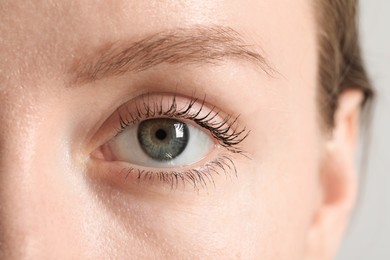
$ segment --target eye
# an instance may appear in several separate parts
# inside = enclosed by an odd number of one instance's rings
[[[93,171],[110,178],[116,173],[132,183],[142,183],[152,187],[157,183],[169,184],[171,188],[185,187],[188,182],[196,191],[199,187],[206,187],[210,184],[215,185],[214,177],[223,174],[237,176],[237,171],[234,163],[236,156],[244,153],[240,145],[249,133],[246,129],[239,126],[238,117],[227,114],[202,100],[164,93],[146,94],[137,97],[120,106],[106,121],[96,135],[98,140],[105,139],[98,148],[91,153]]]
[[[135,124],[127,126],[123,131],[106,144],[106,152],[110,153],[109,157],[117,161],[122,161],[141,166],[159,168],[188,166],[202,160],[206,155],[212,151],[214,144],[212,137],[203,130],[198,127],[180,120],[169,118],[154,118],[147,119]]]

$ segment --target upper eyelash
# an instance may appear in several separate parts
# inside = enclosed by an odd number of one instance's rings
[[[217,140],[220,145],[233,153],[245,154],[239,145],[243,141],[247,138],[250,132],[245,129],[247,128],[237,128],[239,116],[234,116],[231,114],[224,116],[221,122],[214,122],[212,121],[222,113],[215,106],[205,115],[200,117],[206,101],[206,95],[201,101],[201,106],[197,111],[193,112],[192,109],[195,103],[199,102],[199,98],[191,97],[188,103],[182,108],[178,108],[176,99],[176,95],[174,95],[168,108],[164,112],[163,103],[163,97],[158,101],[154,101],[150,105],[149,93],[143,96],[141,104],[137,103],[135,112],[133,111],[126,110],[126,115],[124,115],[118,110],[118,114],[120,122],[120,127],[118,134],[120,133],[128,126],[149,118],[153,118],[159,116],[191,120],[201,127],[209,131],[213,137]]]

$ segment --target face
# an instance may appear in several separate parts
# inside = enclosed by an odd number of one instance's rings
[[[335,137],[329,137],[321,127],[321,116],[317,108],[317,49],[315,9],[308,0],[286,1],[221,0],[213,1],[86,1],[45,2],[3,1],[0,6],[0,255],[4,257],[29,258],[111,258],[230,259],[326,259],[334,253],[353,197],[352,140],[354,99],[346,97],[345,114],[341,111],[336,122]]]

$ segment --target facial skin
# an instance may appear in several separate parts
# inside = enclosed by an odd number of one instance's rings
[[[343,92],[335,119],[335,128],[329,131],[322,127],[317,101],[317,48],[315,11],[308,0],[286,1],[219,0],[215,1],[66,1],[1,1],[0,9],[0,258],[79,258],[189,259],[331,259],[337,250],[356,192],[356,184],[353,158],[361,94],[355,91]],[[206,128],[196,128],[207,133],[215,144],[204,158],[195,158],[192,164],[167,168],[177,172],[201,167],[226,154],[233,161],[237,171],[237,178],[232,170],[211,172],[213,181],[194,186],[180,184],[173,188],[159,179],[137,181],[137,170],[125,178],[120,169],[131,163],[108,160],[101,148],[117,134],[113,129],[119,128],[117,109],[125,110],[147,93],[172,100],[175,95],[187,101],[198,96],[197,106],[206,95],[205,112],[216,106],[222,115],[240,115],[238,123],[232,128],[247,129],[248,137],[238,145],[246,153],[236,154],[221,146]],[[136,61],[129,58],[121,73],[108,73],[99,69],[136,42],[152,36],[167,48],[150,48],[138,55]],[[227,30],[229,38],[219,49],[208,50],[218,43],[208,42],[212,37],[224,35],[223,30]],[[236,55],[226,43],[246,45],[246,55]],[[202,39],[203,48],[190,51],[195,39]],[[157,63],[153,51],[169,56]],[[134,169],[146,169],[148,165],[138,166],[131,161]],[[164,169],[153,167],[154,176]],[[146,56],[152,64],[144,67]],[[250,58],[248,52],[260,55]],[[194,41],[186,46],[188,40]]]

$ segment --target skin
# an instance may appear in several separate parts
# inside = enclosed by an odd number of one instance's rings
[[[2,1],[0,7],[0,257],[5,258],[28,259],[82,258],[189,259],[331,259],[336,251],[355,199],[356,187],[354,157],[361,94],[356,91],[347,91],[341,95],[333,129],[327,130],[322,127],[317,101],[317,48],[315,11],[308,0],[286,1],[221,0],[215,1],[86,1],[66,1]],[[240,114],[239,125],[250,130],[249,136],[240,145],[250,159],[240,155],[231,155],[237,169],[237,177],[227,177],[223,174],[213,176],[215,184],[195,191],[187,186],[172,190],[162,183],[135,183],[134,178],[125,179],[108,170],[116,162],[105,162],[104,167],[92,155],[114,134],[107,125],[118,107],[143,93],[165,93],[191,97],[195,92],[200,97],[206,94],[208,106],[216,106],[224,113]],[[162,31],[212,25],[231,27],[242,35],[246,42],[264,54],[276,73],[269,75],[249,62],[227,58],[216,64],[159,64],[140,72],[130,72],[77,85],[68,70],[79,57],[90,56],[105,42],[132,41]],[[200,162],[193,162],[196,167],[225,151],[219,147]]]

